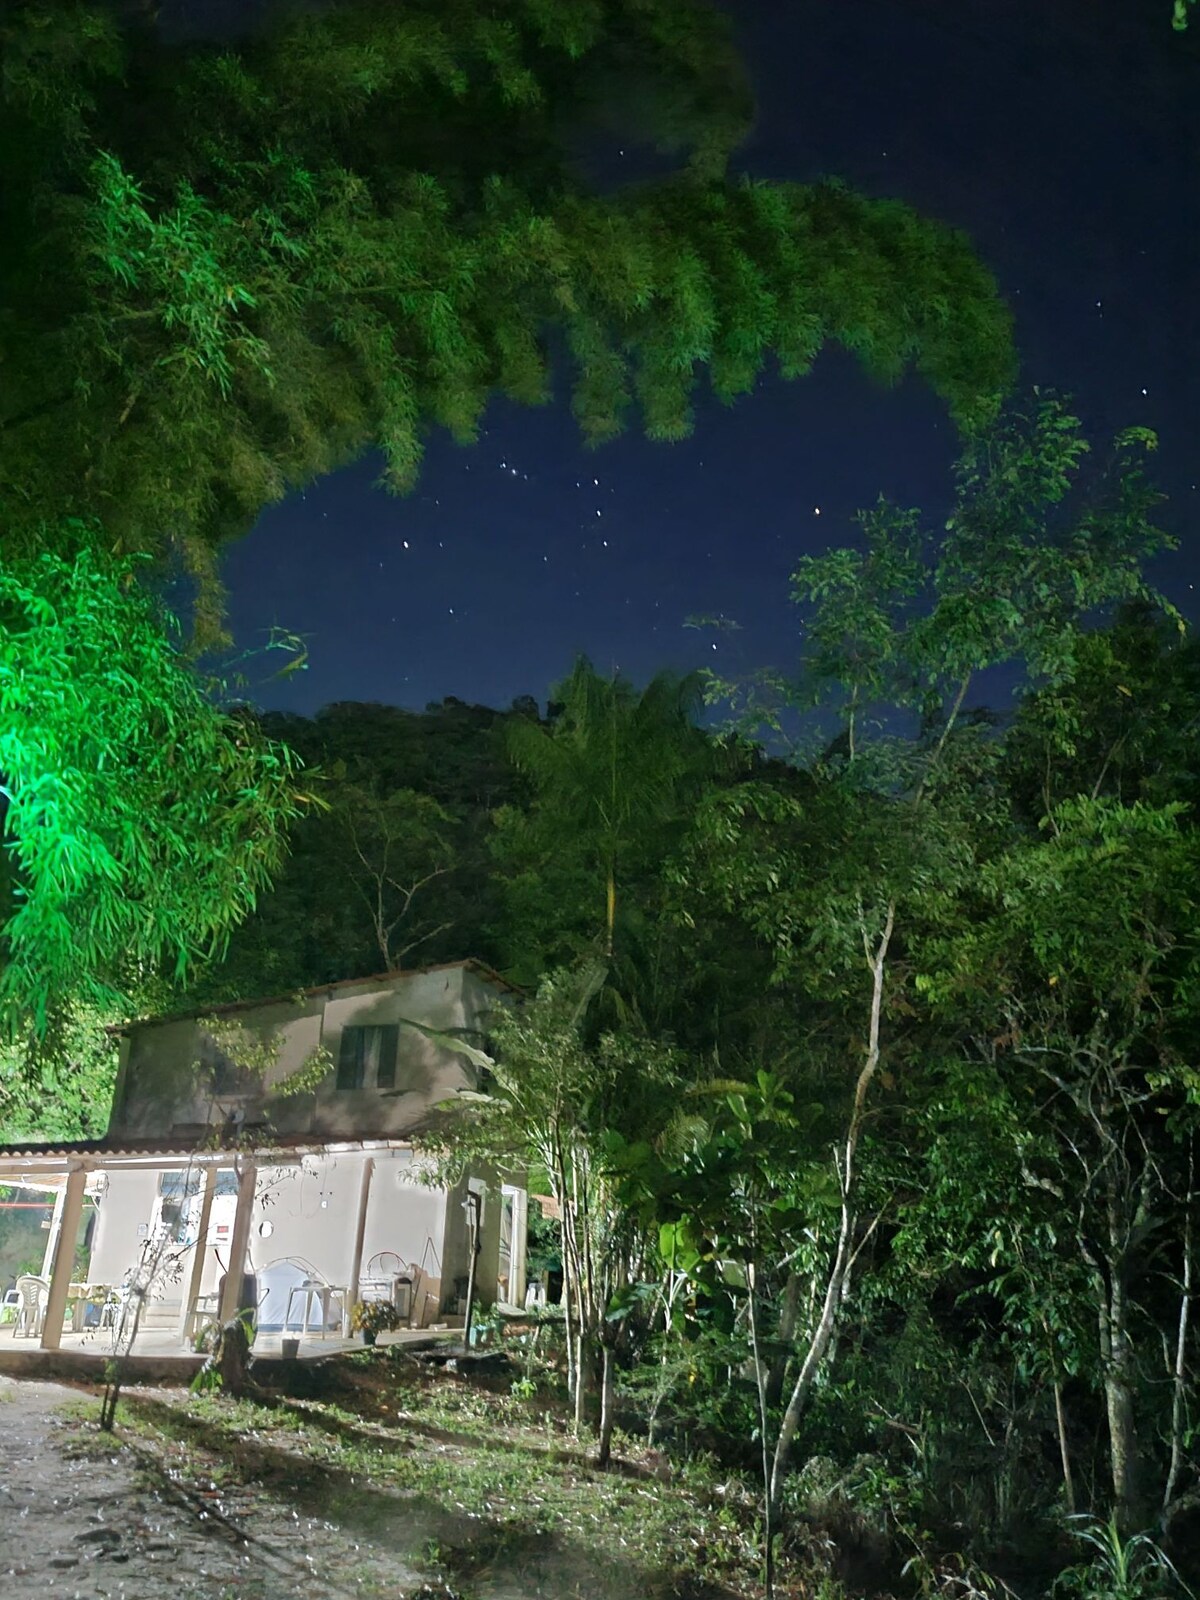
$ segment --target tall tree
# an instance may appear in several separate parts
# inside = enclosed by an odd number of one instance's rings
[[[621,894],[626,883],[653,863],[660,863],[713,764],[713,747],[693,722],[700,705],[700,679],[660,674],[640,692],[620,677],[602,678],[585,658],[579,658],[570,677],[556,690],[558,709],[551,726],[517,718],[509,727],[509,749],[518,767],[528,776],[535,795],[528,815],[510,820],[508,841],[502,833],[499,844],[525,866],[525,876],[567,872],[582,880],[591,908],[583,911],[585,937],[598,935],[607,958],[614,955]]]
[[[515,801],[525,785],[504,754],[504,729],[521,711],[503,712],[450,699],[420,713],[382,705],[342,703],[325,707],[312,718],[268,713],[261,719],[265,733],[286,743],[309,768],[308,785],[322,803],[297,818],[289,833],[289,854],[245,921],[233,932],[225,955],[188,978],[185,999],[189,1005],[287,992],[343,978],[365,976],[397,962],[427,964],[471,955],[493,963],[501,959],[491,932],[501,898],[489,850],[493,810]]]
[[[803,801],[753,784],[711,798],[697,834],[696,866],[776,949],[780,969],[798,978],[847,1044],[848,1100],[842,1137],[833,1157],[842,1208],[818,1316],[797,1344],[772,1467],[771,1497],[777,1506],[796,1434],[843,1313],[860,1228],[859,1157],[868,1111],[880,1074],[904,1063],[922,1001],[912,973],[916,952],[932,930],[960,916],[980,865],[1005,839],[1005,807],[995,775],[1000,754],[987,720],[967,716],[971,687],[980,673],[1003,665],[1035,684],[1063,685],[1076,671],[1081,631],[1089,615],[1147,593],[1141,563],[1169,543],[1151,519],[1158,497],[1144,480],[1137,454],[1154,440],[1139,430],[1120,436],[1111,472],[1089,497],[1078,493],[1087,445],[1078,423],[1054,399],[1040,399],[967,450],[957,469],[955,502],[944,536],[932,548],[916,514],[882,504],[863,518],[864,549],[844,548],[799,564],[795,594],[806,608],[804,666],[789,695],[791,709],[834,708],[841,731],[811,768],[814,785]]]

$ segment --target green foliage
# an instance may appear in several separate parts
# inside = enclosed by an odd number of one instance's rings
[[[1190,1594],[1170,1559],[1150,1535],[1143,1532],[1124,1537],[1114,1517],[1104,1523],[1093,1517],[1074,1518],[1072,1533],[1093,1552],[1086,1562],[1068,1568],[1059,1574],[1054,1586],[1054,1594],[1086,1600],[1154,1600],[1181,1590]]]
[[[0,1044],[0,1141],[14,1143],[23,1140],[76,1140],[102,1137],[106,1129],[118,1064],[117,1042],[108,1029],[125,1018],[120,1010],[76,1003],[56,1006],[49,1014],[44,1032],[27,1025]]]
[[[391,1302],[382,1300],[366,1301],[356,1301],[351,1309],[350,1322],[353,1331],[374,1334],[387,1331],[391,1331],[400,1326],[401,1320],[399,1313]]]
[[[805,655],[799,688],[801,705],[833,695],[842,706],[853,754],[856,715],[881,706],[912,706],[934,721],[942,716],[944,695],[959,693],[981,671],[1017,661],[1032,684],[1062,685],[1074,678],[1081,628],[1107,606],[1151,598],[1142,574],[1146,563],[1175,542],[1152,522],[1162,497],[1145,479],[1140,458],[1157,444],[1147,429],[1130,429],[1119,435],[1099,481],[1086,482],[1080,472],[1089,448],[1077,419],[1054,397],[1035,396],[1032,406],[1007,410],[997,426],[969,443],[955,469],[955,500],[944,530],[934,537],[922,528],[919,513],[882,502],[859,517],[864,549],[843,548],[802,560],[793,577],[793,596],[805,609]]]
[[[293,757],[284,747],[262,738],[248,716],[222,708],[195,676],[170,637],[171,622],[138,583],[139,565],[109,558],[87,544],[67,556],[52,552],[0,563],[0,772],[3,776],[3,876],[0,883],[0,1001],[13,1024],[28,1015],[43,1030],[53,1007],[67,1003],[111,1007],[124,982],[166,958],[181,976],[201,954],[220,949],[230,930],[251,908],[283,851],[286,826],[302,806]]]
[[[177,1002],[193,1006],[297,990],[344,978],[368,976],[393,965],[432,964],[471,955],[497,965],[503,956],[494,939],[501,889],[491,878],[492,811],[517,797],[523,786],[504,756],[504,729],[527,709],[500,712],[450,699],[419,714],[391,707],[348,703],[326,707],[312,719],[268,713],[262,720],[264,732],[288,745],[309,771],[308,787],[321,804],[307,807],[289,829],[289,853],[253,911],[231,935],[226,956],[196,973]]]
[[[1040,821],[1061,801],[1076,794],[1111,797],[1126,804],[1141,800],[1155,805],[1182,799],[1194,805],[1200,768],[1200,649],[1176,616],[1143,601],[1120,607],[1113,627],[1082,634],[1077,643],[1074,676],[1061,689],[1048,686],[1025,699],[1006,743],[1006,779],[1024,816]]]
[[[174,539],[212,602],[214,543],[249,526],[264,504],[374,447],[383,452],[385,482],[398,491],[413,485],[430,424],[470,441],[493,393],[536,405],[551,393],[551,347],[565,348],[573,371],[573,408],[589,441],[611,438],[635,406],[650,436],[670,440],[689,431],[692,392],[702,367],[722,400],[748,392],[772,354],[787,376],[803,374],[828,340],[852,350],[885,382],[915,364],[966,428],[989,418],[1013,371],[1009,320],[990,277],[959,235],[895,202],[870,200],[833,183],[804,186],[729,179],[726,161],[749,125],[750,98],[722,16],[702,0],[626,0],[605,10],[561,0],[409,5],[402,15],[378,0],[282,10],[267,25],[218,47],[174,42],[115,3],[24,0],[5,15],[0,141],[6,159],[4,303],[20,310],[3,327],[5,457],[0,492],[8,539],[37,547],[41,523],[69,511],[101,518],[120,548],[161,552]],[[597,136],[658,145],[683,163],[671,176],[599,196],[582,183],[576,150]]]
[[[561,936],[573,937],[578,955],[602,936],[607,956],[614,954],[619,898],[627,882],[649,874],[685,828],[688,809],[714,765],[714,749],[693,722],[699,703],[699,679],[660,674],[640,693],[626,680],[601,678],[586,659],[580,657],[570,677],[556,691],[557,710],[551,726],[516,718],[508,727],[510,755],[532,785],[535,803],[523,814],[508,812],[502,819],[495,849],[514,869],[513,899],[547,888],[559,895],[574,883],[585,889],[591,904],[586,909],[568,899],[558,916],[575,914]],[[544,907],[539,932],[544,948],[546,915]]]

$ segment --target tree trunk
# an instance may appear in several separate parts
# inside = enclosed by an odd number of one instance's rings
[[[1055,1405],[1056,1424],[1063,1478],[1065,1502],[1068,1514],[1074,1515],[1076,1511],[1076,1504],[1066,1424],[1062,1385],[1056,1373],[1053,1382],[1053,1393]]]
[[[772,1465],[769,1438],[769,1409],[768,1390],[772,1375],[768,1373],[760,1350],[756,1304],[757,1294],[757,1275],[754,1261],[746,1262],[749,1319],[759,1412],[764,1523],[764,1600],[774,1600],[774,1564],[775,1500],[772,1481]]]
[[[463,1349],[469,1349],[474,1309],[477,1262],[480,1247],[479,1238],[479,1225],[481,1206],[480,1196],[473,1191],[468,1191],[467,1200],[470,1218],[469,1227],[469,1251],[468,1280],[463,1335]]]
[[[1063,1479],[1065,1502],[1068,1514],[1075,1515],[1076,1505],[1067,1430],[1062,1384],[1053,1339],[1048,1321],[1043,1316],[1042,1325],[1046,1338],[1052,1378],[1052,1389],[1055,1407],[1056,1428]]]
[[[1132,1348],[1128,1334],[1126,1298],[1117,1263],[1112,1271],[1100,1312],[1102,1369],[1109,1437],[1109,1451],[1114,1513],[1123,1532],[1136,1531],[1140,1521],[1140,1496],[1137,1430],[1132,1381]]]
[[[615,1352],[611,1344],[605,1339],[602,1351],[601,1412],[598,1456],[597,1463],[601,1469],[607,1468],[610,1460],[612,1435],[614,1423],[614,1386]]]
[[[574,1399],[574,1426],[577,1433],[582,1433],[586,1427],[587,1419],[587,1403],[589,1384],[589,1355],[585,1333],[581,1323],[577,1337],[576,1372],[576,1383]]]
[[[842,1201],[838,1239],[819,1318],[782,1419],[774,1453],[769,1496],[773,1513],[779,1511],[783,1482],[789,1467],[796,1433],[819,1369],[829,1348],[842,1307],[846,1279],[852,1263],[855,1223],[856,1153],[865,1113],[866,1098],[879,1064],[883,991],[888,951],[895,924],[895,903],[888,905],[885,924],[873,949],[864,927],[863,939],[872,980],[869,1028],[865,1058],[857,1080],[840,1166]]]
[[[1189,1190],[1186,1203],[1182,1249],[1183,1255],[1174,1367],[1172,1378],[1173,1389],[1170,1438],[1170,1462],[1162,1504],[1165,1513],[1172,1503],[1184,1460],[1186,1419],[1187,1369],[1187,1346],[1193,1278],[1192,1159],[1189,1153]]]
[[[791,1271],[788,1276],[781,1302],[777,1336],[779,1349],[771,1364],[766,1386],[766,1400],[770,1409],[776,1407],[782,1398],[787,1366],[797,1327],[802,1281],[799,1272]]]

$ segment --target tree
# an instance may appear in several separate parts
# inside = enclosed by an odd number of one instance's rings
[[[68,1003],[55,1006],[42,1033],[30,1024],[11,1027],[8,1039],[0,1043],[0,1141],[11,1144],[24,1140],[69,1140],[101,1138],[106,1130],[118,1065],[117,1043],[108,1028],[122,1020],[124,1007],[101,1007]]]
[[[608,1463],[613,1424],[613,1366],[617,1328],[629,1307],[623,1296],[635,1282],[641,1243],[625,1193],[614,1180],[604,1157],[609,1140],[642,1136],[669,1121],[675,1101],[670,1090],[679,1064],[670,1046],[626,1031],[600,1033],[589,1014],[607,976],[605,966],[594,961],[546,975],[535,997],[520,1007],[498,1011],[491,1023],[496,1058],[489,1064],[487,1093],[444,1108],[449,1114],[440,1142],[443,1161],[458,1171],[468,1150],[498,1166],[530,1167],[545,1179],[557,1207],[563,1269],[568,1378],[577,1428],[584,1428],[597,1364],[602,1370],[599,1462]]]
[[[714,764],[714,750],[692,720],[699,707],[699,679],[660,674],[639,693],[626,679],[602,679],[585,658],[579,658],[570,677],[554,692],[559,708],[551,726],[517,718],[509,726],[509,749],[516,764],[532,783],[535,803],[523,819],[512,815],[497,847],[524,863],[526,874],[572,875],[591,900],[583,912],[584,937],[600,935],[606,957],[614,955],[620,897],[627,882],[661,859],[681,830],[688,808]]]
[[[865,549],[841,549],[802,562],[795,576],[796,597],[807,607],[803,669],[787,691],[792,710],[822,709],[825,750],[809,767],[810,787],[803,796],[786,796],[755,781],[710,797],[698,826],[691,864],[776,950],[777,967],[823,1008],[828,1032],[841,1039],[849,1083],[842,1135],[832,1154],[841,1210],[818,1314],[797,1345],[771,1469],[771,1500],[778,1507],[795,1437],[844,1312],[860,1230],[859,1157],[871,1096],[880,1077],[921,1059],[923,1041],[914,1024],[923,1001],[912,972],[917,953],[936,930],[959,926],[981,865],[1005,843],[1006,807],[996,776],[1000,755],[988,718],[968,715],[968,696],[977,674],[1005,663],[1050,688],[1070,682],[1086,618],[1107,606],[1146,595],[1141,563],[1169,542],[1150,520],[1157,497],[1144,480],[1135,452],[1154,441],[1140,430],[1119,437],[1112,471],[1091,496],[1081,500],[1076,490],[1087,446],[1077,422],[1053,399],[1040,398],[1028,412],[1016,412],[966,450],[956,472],[956,498],[945,536],[931,549],[916,514],[882,504],[861,518]],[[829,742],[828,706],[841,726]]]
[[[1141,1526],[1147,1509],[1148,1447],[1140,1441],[1137,1360],[1138,1297],[1185,1182],[1176,1185],[1177,1153],[1163,1135],[1166,1116],[1179,1113],[1186,1086],[1177,1066],[1186,1058],[1197,1009],[1196,884],[1200,870],[1195,833],[1183,826],[1179,805],[1160,807],[1079,796],[1056,806],[1041,837],[1021,839],[983,871],[986,909],[942,951],[944,975],[931,981],[942,994],[971,990],[977,1033],[1000,1042],[990,1058],[997,1080],[1019,1080],[1026,1095],[1021,1171],[1028,1186],[1053,1196],[1076,1262],[1090,1280],[1097,1333],[1096,1367],[1105,1401],[1113,1506],[1123,1530]]]
[[[635,403],[651,437],[676,439],[690,428],[690,399],[701,367],[723,401],[749,391],[770,354],[788,377],[805,373],[826,341],[840,342],[887,382],[915,363],[966,428],[988,418],[1012,374],[1010,323],[990,277],[959,235],[895,202],[868,200],[833,182],[806,186],[730,180],[726,161],[748,127],[751,99],[721,15],[704,0],[625,0],[607,9],[566,0],[393,4],[378,0],[281,8],[267,25],[221,42],[170,42],[146,11],[105,0],[20,0],[4,16],[0,140],[6,171],[0,350],[6,372],[0,506],[11,548],[37,548],[42,523],[72,512],[100,518],[116,551],[178,549],[212,593],[214,546],[249,526],[264,504],[376,447],[392,489],[412,485],[430,425],[469,441],[491,394],[537,404],[549,397],[552,348],[564,349],[574,370],[573,405],[588,440],[611,438]],[[682,156],[673,175],[599,195],[584,181],[580,152],[612,136]]]
[[[232,927],[248,912],[283,852],[286,827],[305,804],[290,751],[262,737],[247,716],[224,706],[195,675],[171,636],[172,621],[138,582],[140,562],[113,560],[87,543],[85,530],[72,530],[64,542],[75,551],[0,562],[0,1011],[10,1028],[44,1031],[53,1012],[67,1005],[111,1007],[127,987],[166,960],[181,977],[201,955],[220,950]]]
[[[434,922],[425,912],[431,886],[449,871],[453,860],[452,819],[431,797],[405,788],[381,795],[368,786],[348,782],[341,784],[331,811],[336,824],[345,832],[356,866],[354,885],[367,911],[383,970],[398,969],[409,956],[450,927],[449,921]]]
[[[814,1130],[821,1120],[821,1105],[800,1102],[781,1074],[760,1068],[751,1081],[726,1079],[695,1085],[678,1111],[672,1137],[655,1142],[653,1128],[641,1127],[632,1138],[608,1137],[607,1160],[618,1200],[646,1226],[657,1225],[660,1252],[670,1276],[681,1275],[710,1301],[731,1294],[744,1309],[758,1407],[757,1426],[763,1501],[765,1592],[769,1600],[774,1596],[775,1541],[781,1504],[775,1466],[780,1421],[771,1383],[781,1349],[796,1332],[787,1330],[789,1295],[781,1296],[783,1336],[772,1338],[763,1326],[772,1281],[799,1282],[797,1263],[813,1234],[815,1218],[838,1204],[838,1192],[829,1185]]]
[[[322,803],[307,807],[289,830],[289,853],[253,910],[232,934],[224,957],[191,975],[174,1004],[192,1005],[290,992],[344,978],[367,976],[398,959],[429,964],[470,955],[495,964],[502,958],[491,933],[500,899],[489,852],[493,810],[515,800],[525,787],[504,754],[504,731],[512,714],[450,700],[419,713],[388,706],[344,703],[327,706],[311,718],[269,713],[260,720],[265,734],[287,744],[308,770],[309,787]],[[412,889],[409,911],[393,925]]]

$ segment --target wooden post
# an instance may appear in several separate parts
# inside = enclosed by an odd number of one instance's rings
[[[75,1166],[68,1174],[51,1274],[51,1282],[42,1331],[41,1346],[42,1350],[58,1350],[60,1346],[76,1244],[82,1212],[87,1172],[83,1166]]]
[[[237,1200],[224,1289],[219,1308],[219,1320],[222,1327],[235,1316],[238,1310],[248,1249],[256,1188],[257,1166],[254,1160],[246,1159],[242,1164],[238,1177]]]
[[[363,1165],[353,1253],[348,1285],[348,1297],[350,1305],[345,1308],[347,1316],[351,1307],[359,1298],[360,1281],[368,1205],[375,1164],[373,1157],[367,1157]]]
[[[464,1320],[463,1341],[464,1350],[469,1349],[474,1307],[477,1261],[480,1248],[481,1195],[473,1190],[468,1190],[466,1201],[469,1218],[469,1264],[466,1311]]]
[[[188,1344],[194,1331],[193,1321],[201,1286],[211,1218],[212,1204],[216,1189],[217,1167],[210,1164],[203,1168],[201,1203],[196,1240],[194,1244],[187,1291],[183,1301],[182,1315],[179,1332],[181,1341]]]
[[[513,1188],[513,1218],[510,1273],[510,1301],[520,1307],[524,1307],[527,1288],[527,1240],[528,1224],[526,1191],[522,1188]]]

